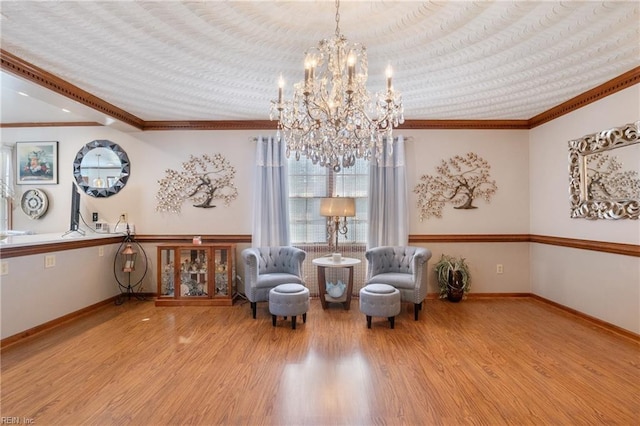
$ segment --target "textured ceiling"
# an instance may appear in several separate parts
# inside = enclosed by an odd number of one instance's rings
[[[289,88],[284,97],[291,96],[291,85],[303,77],[303,52],[335,32],[335,4],[327,1],[297,2],[248,1],[78,2],[4,1],[0,2],[1,48],[144,120],[267,120],[270,102],[277,94],[277,76],[283,74]],[[470,1],[442,2],[342,2],[340,6],[340,29],[349,41],[366,44],[369,57],[369,89],[373,92],[384,89],[384,70],[388,63],[394,67],[394,87],[404,95],[405,119],[528,119],[640,65],[640,2]]]

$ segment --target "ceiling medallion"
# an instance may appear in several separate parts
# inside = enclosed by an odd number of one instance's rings
[[[302,155],[311,159],[313,163],[328,167],[337,172],[355,164],[356,158],[377,159],[382,155],[385,140],[390,151],[393,138],[393,128],[404,122],[401,95],[393,90],[391,66],[386,71],[386,90],[371,97],[366,87],[368,72],[366,47],[357,43],[349,43],[339,30],[339,0],[336,0],[336,22],[335,37],[321,40],[316,48],[312,48],[305,52],[305,63],[304,80],[294,85],[293,100],[283,100],[284,80],[280,77],[277,100],[271,101],[270,119],[278,118],[277,136],[283,138],[286,144],[286,155],[294,154],[297,161]]]

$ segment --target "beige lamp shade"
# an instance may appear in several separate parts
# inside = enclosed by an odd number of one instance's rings
[[[355,199],[348,197],[332,197],[330,198],[325,198],[321,199],[320,208],[320,213],[322,216],[335,217],[351,217],[355,216]]]

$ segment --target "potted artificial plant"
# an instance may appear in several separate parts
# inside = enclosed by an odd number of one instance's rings
[[[436,274],[440,290],[440,298],[446,298],[453,302],[459,302],[470,289],[470,283],[471,279],[468,267],[464,258],[450,256],[442,254],[440,259],[434,267]]]

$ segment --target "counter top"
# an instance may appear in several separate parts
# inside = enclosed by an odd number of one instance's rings
[[[123,241],[126,234],[122,233],[107,233],[103,234],[97,233],[88,233],[85,235],[75,232],[64,235],[65,231],[56,233],[31,234],[19,235],[10,235],[0,240],[0,257],[5,258],[58,251],[117,243]]]
[[[65,231],[58,233],[33,234],[15,235],[10,235],[0,240],[0,249],[21,246],[26,246],[62,242],[73,240],[91,240],[109,238],[120,236],[124,238],[125,234],[111,234],[87,233],[85,236],[77,232],[72,232],[65,235]]]

